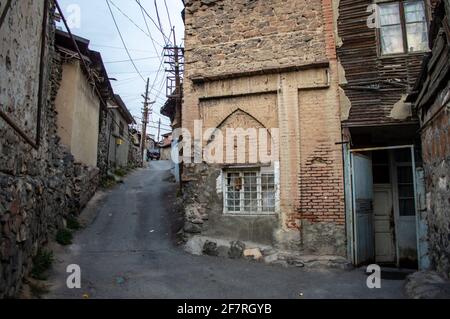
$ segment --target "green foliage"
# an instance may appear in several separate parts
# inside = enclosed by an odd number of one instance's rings
[[[82,228],[81,225],[75,216],[71,215],[69,215],[69,217],[67,219],[67,228],[71,230],[78,230]]]
[[[34,279],[41,280],[46,280],[47,278],[46,272],[49,270],[53,262],[53,252],[39,249],[36,256],[33,259],[33,267],[31,271],[31,275]]]
[[[115,175],[121,177],[125,177],[129,172],[130,171],[126,168],[119,168],[114,171],[114,173]]]
[[[116,182],[114,178],[115,177],[109,176],[105,176],[107,177],[103,177],[100,182],[100,187],[104,189],[108,189],[114,187],[112,186],[116,185]]]
[[[61,229],[57,232],[56,237],[56,242],[64,246],[72,244],[73,235],[71,231],[67,229]]]

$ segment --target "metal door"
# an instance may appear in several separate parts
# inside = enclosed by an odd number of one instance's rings
[[[372,164],[371,158],[365,155],[356,153],[352,153],[352,183],[353,199],[354,243],[354,263],[357,265],[369,262],[374,260],[374,249],[373,214],[373,187]]]

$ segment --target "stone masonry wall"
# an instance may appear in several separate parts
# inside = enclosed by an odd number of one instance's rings
[[[98,181],[98,169],[88,167],[75,163],[73,157],[61,144],[57,135],[56,114],[54,103],[61,78],[61,63],[53,48],[54,30],[54,4],[50,1],[49,25],[47,30],[48,42],[48,51],[43,62],[47,65],[41,124],[42,128],[39,148],[35,149],[26,143],[4,120],[0,118],[0,293],[0,298],[16,296],[20,291],[22,278],[27,276],[32,267],[32,258],[40,247],[53,238],[57,229],[64,227],[66,217],[70,214],[77,214],[95,192]],[[15,32],[6,36],[13,37],[23,34],[23,30],[30,26],[29,22],[37,16],[31,8],[31,2],[19,1],[23,9],[21,14],[16,14],[18,1],[14,1],[5,23],[14,26]],[[36,97],[27,96],[27,104],[15,104],[10,115],[18,122],[17,116],[28,115],[37,105]],[[0,55],[0,64],[4,65],[5,60],[10,60],[18,48],[8,46],[6,55]],[[12,75],[23,73],[21,69],[16,69],[12,63],[8,71]],[[5,98],[13,98],[23,93],[20,87],[13,89],[14,95]],[[8,45],[10,39],[0,37],[0,47]],[[30,60],[35,64],[39,59],[32,55]],[[29,73],[31,82],[35,74]],[[0,94],[9,94],[2,89]],[[30,37],[39,37],[31,33]],[[30,50],[30,54],[36,51]]]
[[[141,154],[140,147],[135,145],[132,143],[130,143],[128,158],[128,163],[129,167],[134,168],[142,167],[143,163],[142,164],[143,160],[141,156]]]
[[[195,64],[194,70],[191,66],[190,75],[197,73],[203,73],[209,76],[219,74],[252,71],[265,68],[295,65],[303,65],[326,59],[321,1],[311,0],[200,0],[187,0],[186,5],[186,61],[188,65]]]
[[[450,102],[444,109],[423,131],[422,136],[423,155],[427,196],[427,213],[429,250],[430,260],[437,271],[448,279],[450,278],[450,171]]]
[[[97,165],[100,171],[100,175],[102,178],[106,176],[108,172],[109,163],[108,162],[108,153],[109,151],[108,146],[110,143],[109,138],[110,134],[110,130],[108,118],[108,111],[106,107],[100,107],[99,122],[100,120],[99,127],[99,135],[98,148],[97,161]]]

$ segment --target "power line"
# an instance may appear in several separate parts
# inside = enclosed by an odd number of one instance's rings
[[[104,62],[104,64],[108,64],[123,63],[132,61],[129,59],[125,59],[127,60],[120,60],[110,61]],[[138,58],[133,60],[136,61],[142,61],[146,60],[159,59],[159,56],[153,56],[155,57]]]
[[[138,25],[125,13],[115,4],[110,0],[109,0],[112,5],[124,16],[134,25],[147,36],[153,41],[161,47],[163,47],[164,46],[160,44],[155,40],[153,38],[150,32],[146,32]]]
[[[159,12],[157,4],[157,2],[158,1],[154,0],[154,4],[156,12],[158,22],[159,26],[159,28],[163,33],[164,35],[162,24],[160,18]],[[170,35],[169,38],[170,40]]]
[[[167,14],[170,26],[172,27],[173,26],[170,15],[166,0],[164,0],[164,4],[166,9]],[[169,37],[170,39],[170,36]]]
[[[122,34],[115,18],[111,7],[109,3],[109,0],[105,0],[106,3],[108,7],[112,18],[116,28],[118,32],[123,45],[132,64],[136,71],[145,83],[145,81],[146,81],[143,75],[141,74],[132,58],[130,53],[123,38]]]
[[[106,0],[109,9],[112,16],[118,32],[124,46],[130,59],[130,61],[133,65],[136,71],[143,80],[145,83],[145,80],[141,73],[138,69],[133,59],[129,53],[129,52],[123,39],[123,37],[118,26],[111,8],[109,4],[110,3],[116,7],[119,11],[127,17],[125,13],[124,13],[110,0]],[[163,67],[164,63],[164,59],[162,57],[161,59],[161,63],[156,75],[154,81],[150,90],[150,92],[154,91],[154,87],[156,83],[158,77]],[[159,29],[165,38],[165,34],[162,30],[162,25],[160,24],[159,25],[158,31]],[[145,10],[140,4],[139,0],[136,2],[140,5],[142,12],[146,12]],[[160,23],[159,13],[157,13],[158,15],[158,19],[159,23]],[[157,98],[159,98],[159,96],[160,92],[158,92]],[[164,50],[161,55],[163,56],[164,54]],[[121,74],[119,73],[112,73],[115,74]],[[156,3],[155,1],[155,5],[157,9]],[[133,24],[135,23],[132,20]],[[145,20],[145,15],[144,18]]]
[[[161,33],[163,36],[165,44],[168,45],[169,42],[170,44],[170,39],[166,36],[162,29],[155,21],[150,15],[147,11],[142,5],[140,2],[140,0],[135,0],[135,1],[141,8],[146,15],[152,22]]]
[[[113,46],[101,44],[90,44],[90,46],[103,48],[107,48],[121,50],[126,50],[122,47]],[[129,48],[129,51],[140,52],[152,52],[152,53],[154,52],[150,50],[132,49]]]
[[[113,74],[117,75],[124,74],[135,74],[137,73],[138,75],[143,74],[149,74],[156,73],[159,71],[155,70],[145,70],[147,71],[143,71],[138,73],[135,71],[119,72],[109,72],[109,74]]]
[[[141,13],[145,24],[147,29],[148,33],[151,34],[149,26],[147,22],[147,20],[145,16],[144,11],[142,6],[140,6]],[[153,38],[151,38],[152,44],[155,50],[156,53],[159,50],[156,47],[156,43]],[[162,56],[160,59],[161,63],[163,60]]]

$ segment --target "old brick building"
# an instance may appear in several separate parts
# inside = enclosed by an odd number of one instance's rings
[[[244,0],[191,0],[186,2],[185,70],[182,126],[194,134],[195,120],[201,120],[205,133],[201,142],[198,136],[193,146],[198,156],[200,145],[205,149],[216,137],[213,129],[241,128],[245,130],[253,128],[266,130],[271,138],[273,154],[280,154],[268,164],[260,159],[250,162],[247,149],[245,158],[229,164],[230,156],[221,158],[213,164],[197,163],[184,153],[184,168],[183,179],[186,184],[186,231],[219,238],[242,240],[273,245],[313,254],[346,255],[343,171],[339,98],[338,73],[335,45],[332,0],[319,1],[275,0],[266,1]],[[246,137],[246,145],[260,144],[262,137]],[[279,128],[278,135],[274,134],[273,128]]]

